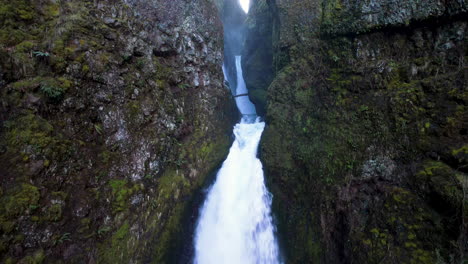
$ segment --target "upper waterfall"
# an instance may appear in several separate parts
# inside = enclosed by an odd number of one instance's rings
[[[235,56],[236,61],[237,81],[236,94],[234,95],[242,95],[240,96],[235,98],[236,103],[239,110],[242,115],[255,116],[256,116],[256,110],[254,105],[250,100],[248,96],[248,92],[243,76],[241,64],[241,56]]]
[[[250,12],[249,11],[250,5],[250,0],[239,0],[240,2],[240,4],[242,8],[245,12],[246,13]]]

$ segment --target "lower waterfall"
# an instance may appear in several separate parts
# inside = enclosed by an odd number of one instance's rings
[[[258,145],[265,126],[255,114],[255,109],[247,96],[237,99],[237,103],[240,113],[248,112],[234,128],[235,140],[227,157],[217,175],[216,181],[210,189],[206,200],[201,210],[200,217],[196,229],[195,242],[195,264],[271,264],[280,263],[278,245],[275,235],[275,230],[272,220],[270,207],[272,198],[265,185],[262,165],[257,156]],[[240,55],[236,58],[237,76],[237,94],[246,92],[245,86],[240,65]]]

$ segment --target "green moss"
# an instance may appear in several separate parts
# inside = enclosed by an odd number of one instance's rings
[[[15,243],[22,243],[24,241],[25,237],[23,234],[18,234],[14,236],[12,242]]]
[[[32,9],[19,9],[18,8],[17,13],[19,17],[20,18],[24,20],[32,20],[34,17],[34,13],[30,10]]]
[[[435,259],[433,255],[435,255],[433,253],[426,250],[420,249],[415,249],[417,250],[413,251],[411,260],[410,261],[411,264],[430,264],[435,263]],[[414,245],[413,243],[412,247]]]
[[[126,186],[127,182],[128,181],[122,180],[111,180],[109,184],[112,188],[112,194],[114,198],[113,207],[114,212],[122,211],[125,210],[126,206],[127,199],[129,195],[129,192]]]
[[[319,263],[321,258],[321,254],[322,254],[324,250],[318,238],[319,237],[317,233],[315,233],[315,229],[310,228],[309,224],[314,222],[312,213],[309,213],[303,216],[306,216],[300,220],[295,227],[295,232],[298,234],[296,238],[299,241],[305,241],[305,244],[301,248],[310,258],[313,263]],[[294,257],[290,260],[294,261],[295,259]]]
[[[145,58],[139,58],[138,60],[137,58],[136,64],[136,68],[140,70],[144,69],[145,65],[147,65],[148,62],[147,62]]]
[[[51,195],[53,198],[54,199],[59,199],[63,201],[65,201],[67,198],[69,194],[65,192],[61,191],[56,191],[58,192],[52,192]]]
[[[367,221],[368,228],[363,232],[356,230],[351,231],[351,240],[354,245],[353,249],[355,256],[359,256],[358,259],[370,263],[378,263],[383,259],[396,259],[403,263],[434,263],[435,259],[434,249],[430,246],[435,238],[439,239],[440,232],[440,228],[433,225],[430,220],[432,216],[425,206],[421,206],[421,200],[415,195],[407,190],[400,188],[388,188],[387,193],[383,208],[375,208],[375,215],[371,216]],[[428,232],[433,233],[430,238],[427,236]],[[380,220],[387,218],[384,223]]]
[[[40,86],[43,80],[43,78],[41,77],[37,77],[30,79],[26,79],[15,82],[9,85],[14,89],[20,91],[32,91]]]
[[[154,257],[151,263],[156,264],[164,264],[167,257],[168,252],[173,245],[171,245],[172,237],[175,234],[180,231],[181,227],[180,224],[182,220],[181,218],[183,215],[183,205],[179,204],[171,210],[170,214],[171,216],[165,225],[158,239],[158,242],[153,254]]]
[[[355,27],[351,20],[353,15],[348,13],[346,9],[343,9],[342,0],[332,0],[324,2],[322,16],[322,25],[324,33],[332,33],[351,30]]]
[[[15,222],[13,221],[9,221],[4,218],[2,217],[4,216],[0,216],[0,229],[4,234],[8,234],[14,230],[15,226]]]
[[[63,90],[65,91],[71,88],[72,86],[72,82],[66,78],[64,77],[58,77],[57,80],[59,85],[62,89]]]
[[[24,264],[40,264],[44,263],[45,257],[45,255],[44,250],[40,249],[41,250],[37,250],[32,256],[27,256],[22,259],[21,260],[19,263]]]
[[[7,141],[10,147],[29,145],[33,146],[39,151],[43,149],[53,142],[54,140],[50,135],[53,130],[53,128],[48,122],[41,118],[32,114],[27,115],[19,118],[13,123],[12,128],[7,134]]]
[[[46,19],[50,22],[52,22],[52,18],[57,18],[58,4],[52,3],[48,1],[44,2],[40,6],[31,4],[29,0],[13,0],[9,1],[3,0],[0,3],[0,24],[1,28],[0,33],[0,42],[4,43],[11,46],[15,45],[23,41],[42,38],[44,37],[43,33],[46,27],[51,25],[42,21],[42,17]],[[42,22],[36,24],[35,22]]]
[[[398,191],[395,191],[392,197],[392,198],[396,203],[401,204],[406,204],[406,203],[411,201],[412,200],[407,200],[410,193],[407,191],[402,189],[398,189]]]
[[[100,157],[103,163],[106,164],[110,163],[113,159],[117,156],[116,153],[111,152],[106,150],[101,153],[100,152]]]
[[[463,189],[461,183],[457,177],[457,173],[450,168],[449,166],[442,162],[434,161],[426,161],[423,165],[423,169],[419,171],[416,175],[421,184],[428,187],[440,196],[447,205],[457,210],[462,207],[463,201]]]
[[[90,69],[89,65],[85,64],[82,66],[82,71],[83,73],[87,73],[91,70]]]
[[[113,236],[113,246],[117,245],[119,242],[120,241],[124,239],[128,236],[129,232],[129,225],[126,221],[117,231]]]
[[[153,57],[153,63],[155,70],[155,79],[157,79],[157,83],[159,81],[164,83],[165,82],[167,81],[170,76],[171,72],[171,68],[161,63],[160,59],[156,57]],[[164,86],[159,86],[162,87],[166,87]]]
[[[40,194],[38,188],[32,185],[26,183],[22,183],[20,187],[15,190],[14,189],[12,194],[2,198],[2,210],[8,219],[12,219],[17,216],[21,215],[32,206],[37,206],[40,198]]]
[[[7,240],[8,239],[1,238],[0,239],[0,254],[3,254],[6,250],[7,252],[9,244]]]
[[[110,188],[111,186],[112,192],[113,201],[112,204],[113,212],[115,213],[127,210],[128,208],[128,200],[129,198],[132,194],[140,189],[139,185],[133,185],[129,184],[127,180],[111,180],[109,183]]]
[[[60,12],[60,8],[59,4],[51,4],[47,6],[46,6],[44,10],[44,15],[49,19],[59,16]]]
[[[137,117],[141,116],[142,112],[142,109],[139,101],[135,100],[132,100],[125,105],[125,108],[127,111],[129,119],[130,121],[135,123],[136,126],[137,124],[137,120],[141,120]]]
[[[6,264],[14,264],[18,261],[16,261],[11,257],[7,257],[5,263]]]
[[[147,228],[155,228],[157,236],[154,250],[152,252],[153,258],[151,263],[172,263],[171,254],[174,250],[178,250],[179,239],[186,239],[181,237],[183,218],[188,217],[187,212],[192,210],[187,203],[188,196],[203,185],[207,175],[224,159],[231,141],[228,137],[223,135],[207,141],[205,132],[196,130],[191,139],[180,146],[181,149],[179,159],[187,159],[190,165],[190,160],[194,160],[202,164],[197,175],[194,175],[194,179],[185,177],[181,171],[173,167],[166,169],[161,177],[157,178],[157,187],[158,199],[152,204],[155,211],[154,220]]]
[[[24,41],[19,44],[15,46],[15,51],[18,52],[30,52],[33,48],[36,45],[33,42],[29,41]]]
[[[176,193],[176,191],[184,188],[190,186],[189,182],[182,174],[178,174],[175,170],[169,169],[157,180],[158,186],[158,191],[159,197],[163,199],[159,202],[169,202],[173,198]]]
[[[47,208],[45,213],[46,215],[44,219],[43,220],[51,221],[56,222],[62,219],[62,205],[57,203],[58,204],[54,204]]]
[[[451,153],[452,153],[453,156],[464,155],[468,155],[468,145],[466,145],[462,146],[463,147],[457,149],[453,149]]]
[[[15,0],[13,1],[2,1],[2,7],[0,10],[0,20],[4,25],[8,25],[17,19],[24,20],[32,20],[35,16],[33,7],[29,3],[28,1],[24,0]]]
[[[249,92],[249,97],[251,101],[255,103],[256,108],[263,109],[267,108],[266,107],[267,101],[267,93],[265,90],[261,89],[254,89],[250,91]]]
[[[130,237],[130,225],[126,220],[113,234],[110,239],[103,243],[99,245],[99,258],[98,263],[119,263],[128,262],[131,257],[128,250],[128,245]]]

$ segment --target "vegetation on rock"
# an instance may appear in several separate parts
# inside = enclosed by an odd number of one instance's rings
[[[287,263],[459,263],[467,255],[466,238],[466,155],[462,154],[467,141],[467,91],[466,58],[467,23],[460,19],[460,14],[466,14],[466,6],[451,4],[433,6],[431,1],[422,8],[413,8],[419,1],[353,1],[328,1],[256,1],[253,14],[268,14],[259,17],[249,16],[253,32],[271,36],[261,39],[269,43],[247,46],[248,54],[255,54],[268,45],[272,48],[271,58],[254,56],[248,67],[269,67],[269,61],[274,61],[274,79],[268,84],[256,85],[255,75],[245,77],[247,84],[259,87],[267,94],[266,119],[268,123],[261,145],[261,155],[270,189],[274,196],[274,209],[278,222],[278,234],[283,242]],[[366,6],[372,9],[372,21],[365,13]],[[263,20],[265,16],[272,17],[268,26]],[[402,5],[403,9],[396,8],[392,5]]]
[[[90,1],[58,1],[0,0],[0,263],[88,263],[164,263],[178,243],[174,238],[193,194],[202,187],[206,178],[225,156],[230,140],[230,129],[237,116],[228,90],[223,87],[223,75],[218,66],[222,60],[222,27],[212,2],[163,1],[130,3],[119,1],[109,3]]]

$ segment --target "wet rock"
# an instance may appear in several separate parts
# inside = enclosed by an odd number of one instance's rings
[[[91,209],[89,202],[85,200],[81,200],[79,203],[74,206],[73,212],[76,217],[82,218],[88,215]]]
[[[23,253],[23,248],[20,244],[17,244],[13,245],[13,255],[17,257],[21,256]]]
[[[27,94],[25,100],[26,107],[30,108],[34,108],[32,107],[39,105],[41,98],[32,94]]]
[[[380,177],[386,180],[391,180],[394,171],[396,166],[395,162],[387,157],[383,156],[374,159],[368,160],[364,162],[362,172],[362,178],[367,179]]]
[[[65,249],[62,256],[63,256],[63,259],[67,260],[74,256],[79,255],[83,253],[83,251],[79,246],[75,244],[71,244]]]
[[[32,175],[36,175],[40,173],[40,172],[44,167],[44,161],[42,160],[37,160],[39,161],[34,161],[30,163],[29,167],[30,169],[30,174]]]

